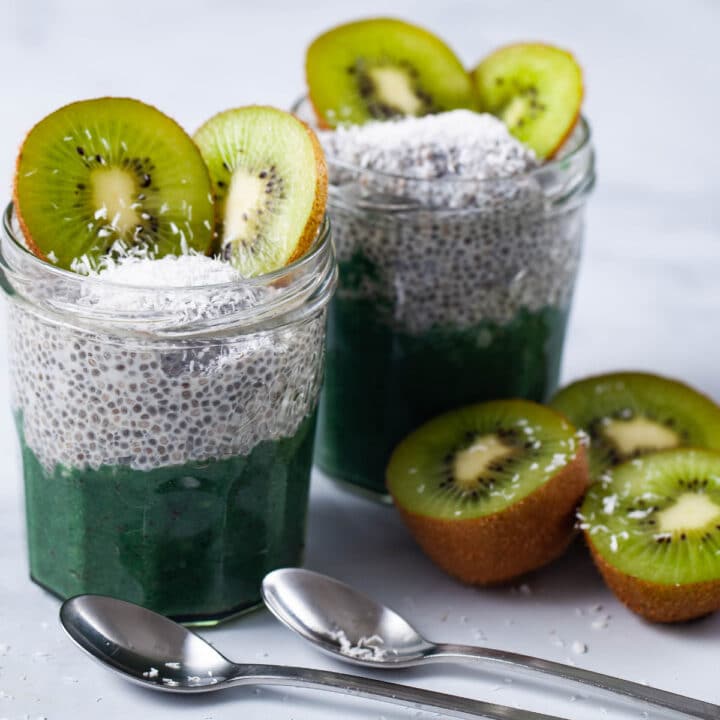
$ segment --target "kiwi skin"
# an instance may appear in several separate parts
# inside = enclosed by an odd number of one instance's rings
[[[574,537],[575,510],[590,485],[588,461],[585,448],[580,446],[573,460],[562,468],[553,478],[517,503],[497,513],[472,519],[458,520],[438,519],[406,511],[396,504],[404,521],[423,550],[434,562],[449,574],[466,583],[476,585],[493,585],[505,583],[551,562],[563,554]]]
[[[288,260],[289,264],[302,257],[308,250],[314,241],[324,217],[327,204],[328,192],[328,174],[327,165],[323,149],[316,134],[306,122],[300,120],[311,139],[317,165],[317,176],[315,196],[306,226],[295,250]]]
[[[589,535],[585,533],[586,541],[594,561],[605,582],[622,603],[632,611],[651,622],[662,623],[674,623],[687,621],[703,617],[720,609],[720,580],[702,582],[679,585],[655,583],[626,574],[618,570],[608,563],[595,548]]]

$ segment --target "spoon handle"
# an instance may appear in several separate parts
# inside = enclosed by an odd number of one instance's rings
[[[441,711],[447,716],[461,718],[488,718],[492,720],[563,720],[557,717],[508,707],[500,705],[388,682],[357,676],[322,670],[288,666],[256,665],[238,666],[238,674],[229,681],[240,685],[249,684],[290,686],[323,690],[369,699],[378,699],[391,703],[433,712]]]
[[[425,658],[433,661],[454,660],[488,661],[501,664],[513,670],[527,670],[554,676],[561,679],[572,681],[647,703],[702,720],[718,720],[720,716],[720,706],[641,684],[577,667],[520,654],[489,648],[448,644],[436,644]]]

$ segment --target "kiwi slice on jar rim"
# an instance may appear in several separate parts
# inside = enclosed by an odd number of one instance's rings
[[[396,448],[387,467],[387,487],[406,524],[426,554],[448,573],[472,584],[491,584],[507,581],[550,562],[564,552],[574,534],[575,510],[589,484],[585,451],[574,427],[560,413],[525,400],[502,400],[467,406],[437,417],[410,434]]]
[[[36,255],[66,269],[90,271],[108,254],[134,253],[152,257],[184,253],[191,249],[205,254],[212,248],[214,215],[209,174],[198,148],[177,123],[155,108],[136,100],[123,98],[101,98],[72,103],[52,113],[31,129],[22,146],[17,162],[14,189],[15,211],[27,245]]]
[[[418,116],[461,108],[476,108],[476,100],[472,82],[458,57],[441,39],[424,29],[396,19],[378,18],[352,22],[332,29],[317,37],[308,48],[306,59],[306,73],[309,97],[321,127],[333,128],[341,124],[361,124],[370,120],[382,120],[405,116]]]
[[[194,135],[209,169],[217,206],[216,229],[223,257],[233,263],[244,276],[251,277],[277,270],[303,255],[316,237],[325,213],[328,183],[325,159],[316,136],[310,128],[291,114],[272,107],[248,106],[222,112],[209,120]]]
[[[556,47],[538,43],[524,43],[500,48],[481,61],[471,74],[479,99],[480,109],[501,118],[516,138],[531,148],[539,158],[550,158],[558,151],[572,131],[579,117],[584,92],[582,70],[571,53]]]
[[[681,448],[634,459],[616,467],[590,489],[577,515],[597,566],[610,588],[631,610],[652,621],[671,622],[693,619],[720,609],[720,453],[703,449]]]
[[[610,468],[627,460],[661,450],[691,446],[720,450],[720,407],[711,400],[683,383],[648,373],[624,372],[592,377],[575,382],[560,390],[549,403],[589,436],[589,455],[591,478],[597,479]]]

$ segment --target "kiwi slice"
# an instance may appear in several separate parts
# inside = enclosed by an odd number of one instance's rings
[[[313,131],[291,114],[271,107],[249,106],[223,112],[210,119],[195,133],[195,139],[209,168],[218,210],[216,231],[220,239],[222,256],[229,260],[247,277],[263,274],[280,268],[304,254],[316,236],[324,216],[327,199],[327,171],[323,153]]]
[[[692,619],[720,609],[720,454],[713,451],[682,448],[661,452],[627,462],[615,468],[589,491],[579,513],[580,522],[597,566],[614,593],[633,611],[652,621],[671,622]]]
[[[383,120],[400,116],[418,116],[460,108],[475,108],[476,100],[472,83],[460,60],[442,40],[426,30],[396,19],[379,18],[348,23],[330,30],[316,38],[307,50],[306,69],[309,97],[322,127],[333,128],[340,124],[361,124],[369,120]]]
[[[574,127],[580,112],[583,95],[582,70],[570,53],[556,47],[535,43],[505,46],[485,58],[471,73],[479,98],[481,109],[497,116],[504,121],[513,135],[532,149],[541,158],[551,157],[562,145]]]
[[[205,254],[210,249],[213,239],[213,208],[209,175],[199,151],[189,136],[171,119],[153,107],[136,100],[120,98],[102,98],[72,103],[47,116],[28,133],[17,161],[14,190],[15,210],[28,247],[38,256],[66,269],[91,269],[108,253],[140,252],[152,257],[185,252],[191,248]]]
[[[575,509],[588,485],[586,454],[574,427],[561,415],[545,407],[525,400],[504,400],[468,406],[437,417],[406,437],[394,451],[387,469],[387,487],[412,534],[429,557],[449,573],[468,583],[485,584],[504,582],[546,564],[564,552],[573,535]]]
[[[551,406],[568,417],[571,422],[590,436],[589,457],[591,478],[597,479],[610,468],[624,461],[660,450],[691,446],[720,450],[720,406],[683,383],[651,374],[626,372],[600,375],[575,382],[559,391],[551,401]]]

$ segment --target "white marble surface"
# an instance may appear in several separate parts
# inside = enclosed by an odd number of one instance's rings
[[[155,104],[192,129],[213,112],[250,101],[289,105],[302,86],[302,50],[315,33],[334,23],[361,15],[392,14],[423,22],[451,40],[468,64],[498,44],[525,38],[547,39],[574,49],[586,68],[588,92],[586,110],[593,124],[598,153],[599,186],[589,209],[587,242],[565,358],[564,378],[615,368],[644,368],[679,376],[720,399],[717,272],[720,268],[720,144],[718,137],[717,39],[720,5],[712,0],[575,2],[571,0],[426,1],[302,2],[270,0],[255,4],[225,0],[154,2],[147,0],[0,0],[0,181],[8,197],[13,161],[24,132],[45,113],[70,100],[103,94],[135,96]],[[346,497],[316,477],[310,516],[308,566],[345,578],[398,608],[431,636],[452,641],[478,641],[581,665],[718,702],[717,659],[720,616],[675,628],[650,627],[620,607],[602,585],[582,547],[527,581],[531,591],[466,589],[445,577],[420,554],[391,510]],[[5,459],[0,491],[0,719],[138,718],[250,719],[412,718],[418,715],[379,704],[295,691],[234,691],[208,698],[169,698],[131,687],[87,661],[60,632],[56,620],[58,603],[27,580],[21,508],[21,488],[10,414],[0,413],[0,456]],[[559,693],[472,669],[442,668],[411,672],[394,678],[423,686],[556,713],[569,718],[641,717],[639,711],[623,715],[606,702],[593,703],[574,690]],[[206,634],[232,658],[339,668],[337,664],[315,653],[262,612]],[[597,603],[611,618],[606,629],[592,629]],[[0,373],[5,376],[4,326],[0,328]],[[587,644],[586,654],[572,653],[573,640]],[[0,408],[7,407],[7,385],[0,385]]]

